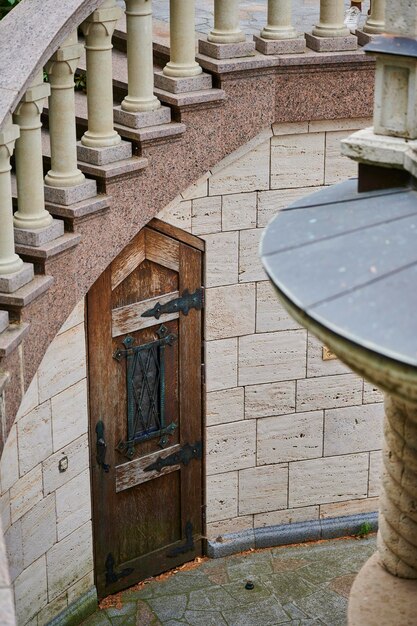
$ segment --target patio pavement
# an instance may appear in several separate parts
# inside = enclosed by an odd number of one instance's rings
[[[356,573],[376,549],[375,534],[362,539],[348,538],[253,551],[215,560],[201,559],[199,563],[139,585],[105,600],[103,604],[110,607],[99,611],[84,622],[83,626],[216,626],[275,626],[282,625],[305,626],[345,626],[348,593]],[[254,583],[254,590],[248,590],[244,587],[249,579]]]

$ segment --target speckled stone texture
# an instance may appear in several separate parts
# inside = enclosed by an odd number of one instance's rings
[[[275,40],[269,40],[258,36],[254,36],[255,45],[257,50],[263,54],[268,55],[291,54],[304,53],[306,48],[306,42],[305,37],[300,35],[293,39]]]
[[[34,270],[32,264],[24,263],[22,268],[17,272],[11,274],[5,275],[0,275],[0,292],[12,293],[18,290],[18,289],[32,280],[34,274]]]
[[[207,38],[201,38],[199,41],[199,52],[204,55],[217,59],[228,59],[252,56],[254,55],[255,45],[253,41],[246,41],[238,43],[223,43],[223,44],[207,41]]]
[[[371,42],[374,38],[375,39],[376,35],[373,35],[366,33],[362,30],[357,29],[359,30],[354,31],[357,38],[359,46],[364,46]]]
[[[14,230],[16,243],[31,246],[38,247],[51,241],[63,235],[64,233],[64,223],[60,220],[54,219],[48,227],[37,230],[22,229],[16,228]]]
[[[357,49],[358,42],[356,36],[351,35],[340,37],[318,37],[306,32],[306,43],[309,48],[318,52],[326,52],[349,51]]]
[[[129,127],[137,129],[169,124],[171,120],[171,108],[162,106],[154,111],[140,112],[136,113],[124,111],[120,106],[114,107],[114,118],[115,122]]]
[[[116,146],[112,146],[99,148],[86,147],[79,142],[77,144],[77,155],[79,160],[94,165],[99,165],[101,166],[110,164],[130,158],[132,155],[132,145],[128,142],[123,141]]]
[[[95,181],[86,179],[84,183],[82,184],[70,187],[52,187],[46,184],[44,188],[45,197],[45,201],[66,206],[72,205],[83,201],[92,198],[97,195],[97,186]]]
[[[158,71],[154,74],[155,80],[155,87],[174,94],[185,93],[210,89],[212,86],[212,77],[208,74],[203,73],[196,76],[183,78],[177,78],[165,76],[162,71]]]

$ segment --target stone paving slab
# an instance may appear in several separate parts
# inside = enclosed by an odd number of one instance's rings
[[[159,579],[152,580],[107,599],[105,605],[115,605],[99,611],[84,622],[83,626],[228,626],[276,626],[280,625],[305,626],[346,626],[347,599],[354,577],[366,560],[375,552],[376,546],[375,534],[362,539],[348,538],[253,551],[213,560],[204,559],[192,569],[180,570]],[[254,583],[254,590],[245,590],[248,579]]]

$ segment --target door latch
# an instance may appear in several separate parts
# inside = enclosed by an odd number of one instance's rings
[[[104,423],[100,420],[96,426],[96,457],[98,465],[108,474],[110,467],[111,466],[105,463],[106,457],[107,445],[105,441],[104,434]]]

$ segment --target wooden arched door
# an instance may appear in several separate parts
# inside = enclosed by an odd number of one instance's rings
[[[93,505],[93,524],[96,582],[100,598],[190,560],[202,553],[202,418],[201,395],[202,333],[202,242],[183,232],[180,238],[172,236],[175,230],[154,219],[151,226],[144,228],[108,268],[90,290],[87,301],[90,409],[90,438]]]

